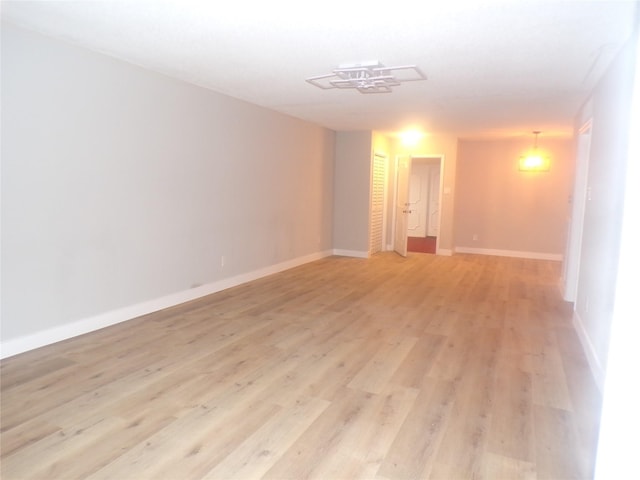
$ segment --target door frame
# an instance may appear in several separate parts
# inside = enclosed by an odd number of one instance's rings
[[[592,120],[588,119],[578,131],[576,149],[576,158],[573,190],[571,200],[571,216],[568,228],[563,265],[563,300],[571,302],[576,302],[578,282],[579,278],[584,218],[589,187],[588,182],[588,173],[591,139]]]
[[[439,235],[436,238],[436,255],[442,255],[439,248],[442,229],[442,213],[444,189],[445,154],[427,154],[419,153],[421,154],[399,155],[395,155],[394,172],[394,188],[393,192],[394,204],[392,220],[392,226],[391,239],[395,239],[396,219],[396,215],[395,202],[397,197],[398,175],[398,163],[399,157],[409,156],[411,163],[415,160],[419,161],[422,159],[431,159],[440,158],[440,181],[439,190],[440,214],[438,220],[438,231]],[[390,249],[393,250],[393,244]]]

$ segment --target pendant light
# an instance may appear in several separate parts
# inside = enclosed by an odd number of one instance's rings
[[[533,131],[534,137],[534,145],[527,155],[521,156],[519,160],[519,171],[548,171],[550,167],[550,159],[538,150],[538,146],[537,142],[540,131]]]

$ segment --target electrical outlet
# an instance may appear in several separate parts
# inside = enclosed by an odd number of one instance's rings
[[[222,256],[220,258],[220,265],[221,269],[224,268],[225,262],[225,258],[226,257]]]
[[[477,233],[472,235],[474,236],[472,237],[473,241],[478,241],[478,237],[479,238]]]

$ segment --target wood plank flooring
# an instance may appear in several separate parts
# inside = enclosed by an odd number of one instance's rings
[[[469,255],[442,256],[411,254],[407,259],[384,252],[368,260],[334,256],[160,312],[4,360],[1,364],[1,479],[434,479],[591,479],[601,402],[571,322],[571,306],[561,300],[558,285],[560,266],[557,262]]]

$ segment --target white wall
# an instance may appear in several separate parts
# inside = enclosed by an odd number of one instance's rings
[[[638,300],[637,278],[640,261],[640,216],[637,209],[640,204],[640,165],[638,161],[640,157],[640,65],[638,56],[640,45],[640,4],[636,9],[634,31],[631,50],[635,50],[635,60],[629,59],[636,64],[631,97],[631,114],[626,135],[629,144],[627,153],[625,175],[624,191],[620,249],[616,282],[616,288],[607,361],[607,367],[599,434],[595,479],[602,480],[617,478],[640,478],[640,469],[637,459],[637,433],[640,429],[640,394],[638,371],[640,363],[640,321],[640,304]]]
[[[458,165],[456,185],[456,214],[455,219],[456,251],[481,252],[538,258],[561,259],[565,248],[569,205],[568,200],[571,190],[574,159],[571,139],[550,139],[543,136],[538,140],[539,150],[550,157],[550,170],[545,172],[519,172],[519,158],[530,150],[533,143],[533,136],[516,139],[481,140],[460,140],[458,148]]]
[[[633,72],[635,57],[633,43],[629,42],[596,87],[588,104],[592,105],[592,124],[587,183],[589,193],[586,200],[575,315],[576,325],[599,384],[602,385],[606,365],[615,291],[624,200],[624,192]],[[591,113],[584,110],[577,115],[576,128],[580,127]]]
[[[336,147],[335,156],[333,245],[336,253],[359,256],[368,256],[369,244],[369,220],[371,177],[372,145],[372,133],[368,131],[357,131],[355,132],[337,132],[336,137]]]
[[[2,39],[2,337],[5,342],[213,282],[328,251],[332,246],[334,132],[246,103],[3,23]]]

